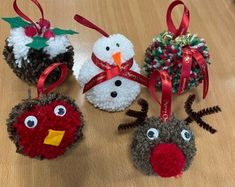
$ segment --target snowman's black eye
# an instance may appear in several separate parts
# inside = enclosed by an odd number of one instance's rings
[[[185,141],[189,141],[190,140],[192,136],[190,132],[188,130],[184,129],[181,131],[181,136]]]
[[[115,44],[117,45],[115,46],[120,47],[120,44],[118,43]]]
[[[27,128],[35,128],[37,125],[38,121],[36,117],[34,116],[29,116],[25,118],[24,123]]]
[[[66,109],[63,105],[59,105],[55,107],[54,110],[54,114],[57,116],[61,116],[61,117],[65,115],[66,113]]]
[[[110,49],[110,47],[107,46],[106,49],[108,52]]]

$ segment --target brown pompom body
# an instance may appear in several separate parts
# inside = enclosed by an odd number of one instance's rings
[[[42,50],[44,49],[38,50],[37,50],[30,48],[27,57],[27,59],[22,59],[21,63],[21,67],[18,67],[16,63],[15,64],[15,59],[13,51],[13,47],[8,45],[8,41],[6,39],[6,43],[4,48],[3,53],[4,56],[6,61],[16,75],[21,79],[28,83],[36,85],[39,78],[42,72],[49,66],[53,63],[58,62],[65,63],[70,70],[72,69],[74,62],[74,49],[71,45],[66,48],[67,49],[65,53],[62,53],[51,59],[48,54],[47,54]],[[48,76],[47,83],[51,83],[56,81],[59,77],[60,76],[60,72],[59,68],[52,73]]]
[[[83,137],[82,131],[84,124],[83,116],[80,110],[73,100],[69,97],[63,95],[59,93],[50,93],[42,96],[38,99],[28,99],[24,100],[19,104],[12,108],[12,110],[7,121],[7,129],[9,134],[9,138],[13,141],[16,146],[16,152],[21,154],[26,155],[32,158],[45,159],[53,159],[63,154],[77,142]],[[49,129],[60,131],[66,131],[61,141],[60,145],[54,146],[43,143],[43,141],[48,134]],[[37,117],[37,126],[34,128],[26,128],[25,121],[25,116],[30,116],[28,115]],[[54,112],[55,111],[54,107],[59,105],[57,103],[64,105],[67,111],[67,113],[63,116],[56,116]],[[79,116],[79,118],[75,118],[74,116]]]

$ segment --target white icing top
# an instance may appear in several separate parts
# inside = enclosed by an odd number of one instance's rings
[[[11,29],[10,34],[10,35],[7,40],[8,41],[8,45],[9,47],[13,47],[13,52],[16,60],[15,62],[19,68],[20,68],[22,64],[21,63],[23,59],[25,60],[27,59],[27,55],[30,48],[31,47],[25,46],[28,44],[32,42],[34,40],[33,39],[25,35],[24,28],[20,27],[22,28],[17,28]],[[59,54],[64,53],[68,50],[66,48],[71,44],[66,35],[59,35],[61,36],[56,36],[52,38],[51,38],[46,42],[48,46],[43,49],[44,52],[50,56],[50,60],[51,59],[57,56]],[[29,61],[28,61],[29,63],[31,62]]]

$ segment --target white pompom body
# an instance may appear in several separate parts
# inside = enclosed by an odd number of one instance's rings
[[[133,81],[120,76],[117,76],[109,80],[101,83],[95,86],[91,89],[85,93],[86,99],[96,107],[104,110],[112,112],[119,111],[123,110],[132,104],[132,103],[136,98],[139,94],[141,89],[139,83]],[[121,52],[121,62],[123,63],[134,57],[134,52],[132,43],[124,36],[120,34],[114,34],[107,38],[106,37],[102,37],[95,42],[93,49],[93,53],[101,60],[111,65],[115,65],[112,55],[117,52]],[[79,82],[82,88],[95,76],[104,71],[93,63],[91,59],[88,59],[82,66],[79,71],[75,62],[73,70],[76,78]],[[134,59],[133,67],[132,65],[131,70],[140,73],[140,69]]]

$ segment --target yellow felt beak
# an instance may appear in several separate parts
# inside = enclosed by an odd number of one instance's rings
[[[59,146],[64,136],[65,132],[66,131],[57,131],[50,129],[47,131],[49,132],[45,139],[44,140],[44,144],[55,146]]]
[[[121,67],[121,52],[116,52],[118,53],[114,53],[112,56],[112,57],[114,61],[117,66]]]

